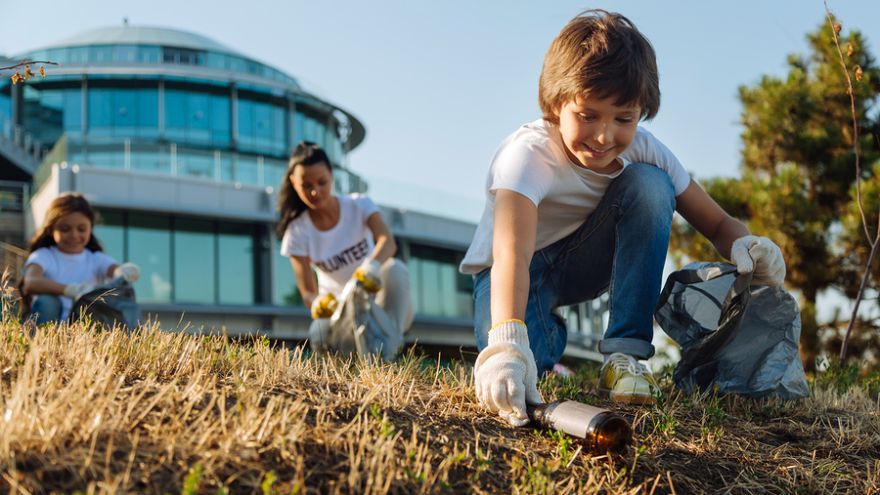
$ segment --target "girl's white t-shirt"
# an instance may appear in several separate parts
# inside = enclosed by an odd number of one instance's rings
[[[565,152],[563,143],[557,127],[542,118],[524,125],[504,140],[494,156],[487,175],[485,207],[471,244],[460,266],[460,271],[465,274],[475,274],[493,265],[492,248],[495,192],[500,189],[511,190],[526,196],[537,208],[536,250],[542,249],[574,232],[595,209],[611,182],[631,163],[646,163],[656,165],[670,176],[676,196],[684,192],[690,182],[690,176],[672,152],[649,132],[640,126],[631,144],[619,157],[624,167],[611,174],[600,174],[572,163]]]
[[[289,224],[282,238],[280,252],[282,256],[308,256],[317,274],[319,292],[340,295],[345,284],[353,275],[355,270],[372,251],[374,246],[374,239],[366,221],[374,213],[379,212],[378,208],[370,198],[362,194],[355,194],[337,196],[340,206],[340,218],[335,226],[325,231],[317,230],[307,211],[303,213]]]
[[[85,283],[98,284],[103,282],[107,277],[107,272],[111,266],[117,264],[116,260],[102,252],[85,249],[79,254],[68,254],[59,250],[56,246],[45,248],[40,248],[31,253],[25,263],[25,268],[34,263],[42,268],[44,277],[61,284],[74,284]],[[60,296],[62,307],[61,320],[67,319],[72,308],[73,301],[68,297]]]

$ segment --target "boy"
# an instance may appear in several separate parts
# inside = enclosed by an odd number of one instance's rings
[[[605,355],[599,386],[600,393],[620,402],[651,403],[657,391],[652,375],[639,360],[652,357],[652,314],[659,292],[673,214],[676,210],[742,272],[753,271],[754,284],[782,284],[786,270],[780,249],[769,239],[752,236],[744,225],[727,214],[693,181],[672,153],[637,122],[655,117],[661,102],[654,49],[630,21],[619,14],[594,9],[576,17],[559,33],[547,52],[539,83],[539,101],[544,118],[524,125],[502,143],[491,163],[487,181],[487,204],[472,243],[459,269],[475,278],[475,331],[479,353],[474,371],[478,401],[516,426],[528,423],[525,404],[543,402],[536,386],[538,372],[547,372],[562,356],[567,339],[565,324],[553,309],[595,298],[607,290],[610,294],[610,322],[598,349]]]

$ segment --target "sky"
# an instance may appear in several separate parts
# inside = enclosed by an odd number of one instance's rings
[[[644,125],[669,147],[696,178],[738,175],[740,156],[738,86],[756,84],[764,74],[785,75],[787,54],[808,52],[805,35],[824,22],[825,7],[821,0],[741,0],[736,2],[619,0],[587,3],[582,1],[466,0],[282,1],[250,0],[237,2],[146,0],[0,1],[0,54],[14,55],[96,27],[121,24],[124,17],[133,25],[172,27],[199,33],[297,77],[307,89],[355,114],[367,127],[366,141],[349,155],[349,168],[369,179],[373,198],[382,203],[424,210],[476,221],[481,210],[486,171],[497,145],[520,125],[540,117],[537,101],[537,83],[545,50],[565,23],[584,8],[601,8],[619,12],[630,18],[654,45],[657,54],[662,97],[659,116]],[[846,29],[859,29],[867,38],[873,55],[880,56],[880,0],[830,0],[830,6]]]

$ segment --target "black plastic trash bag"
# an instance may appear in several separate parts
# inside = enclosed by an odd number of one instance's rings
[[[670,275],[662,292],[655,313],[655,318],[663,330],[681,346],[681,359],[675,368],[673,379],[678,387],[688,393],[695,388],[708,391],[716,386],[720,393],[733,393],[757,398],[770,396],[792,399],[810,396],[798,350],[801,328],[800,312],[796,300],[782,287],[758,286],[750,287],[751,273],[738,275],[735,266],[718,262],[692,263]]]
[[[363,287],[361,283],[353,279],[345,286],[339,300],[339,306],[331,318],[314,321],[310,330],[310,344],[316,352],[334,352],[343,355],[378,356],[387,361],[394,360],[403,342],[403,333],[401,329],[375,301],[373,297]]]
[[[140,318],[140,310],[135,298],[135,294],[133,286],[120,276],[105,284],[101,284],[91,291],[78,298],[74,303],[68,320],[72,322],[85,318],[90,318],[92,322],[98,323],[108,330],[118,324],[129,332],[137,328]]]

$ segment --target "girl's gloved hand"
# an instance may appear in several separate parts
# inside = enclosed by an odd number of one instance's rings
[[[784,283],[786,268],[781,250],[774,242],[767,238],[752,235],[748,235],[735,240],[731,249],[731,260],[737,267],[739,273],[753,272],[752,285],[769,285],[778,286]]]
[[[65,286],[63,293],[64,296],[69,298],[74,301],[75,301],[85,294],[94,290],[95,286],[94,284],[86,283],[81,283],[79,284],[69,284]]]
[[[489,344],[478,356],[474,367],[475,391],[478,400],[485,408],[497,413],[515,427],[528,424],[529,420],[526,409],[526,404],[541,404],[543,400],[537,388],[537,370],[534,357],[529,345],[527,328],[520,320],[509,320],[493,326],[489,333]]]
[[[368,292],[378,292],[382,286],[380,275],[381,263],[373,259],[367,259],[358,267],[354,273],[354,278],[358,280]]]
[[[130,262],[126,262],[116,267],[113,273],[113,278],[121,277],[130,283],[136,282],[139,278],[140,272],[139,267],[135,264]]]

